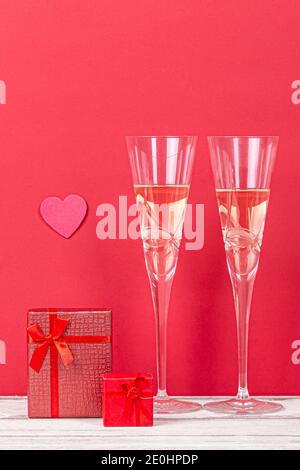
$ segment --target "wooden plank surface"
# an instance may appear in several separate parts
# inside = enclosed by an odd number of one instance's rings
[[[141,449],[145,450],[154,449],[166,450],[207,449],[300,449],[300,397],[275,397],[284,405],[284,409],[278,413],[257,417],[253,416],[245,417],[238,417],[214,414],[204,410],[182,416],[164,417],[156,418],[154,427],[146,428],[104,428],[100,419],[27,419],[26,398],[2,397],[0,401],[0,449],[95,449],[102,450],[127,449]],[[203,403],[209,399],[192,397],[192,399]]]

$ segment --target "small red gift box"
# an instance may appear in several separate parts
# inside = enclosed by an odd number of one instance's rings
[[[153,426],[153,377],[149,374],[132,374],[106,373],[103,377],[103,422],[104,426]]]
[[[111,371],[111,310],[83,309],[35,309],[28,312],[28,358],[29,362],[28,373],[28,414],[29,418],[86,417],[102,417],[102,397],[103,373]]]

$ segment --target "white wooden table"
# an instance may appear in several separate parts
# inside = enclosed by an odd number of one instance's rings
[[[0,441],[0,449],[18,449],[22,450],[33,449],[81,449],[112,450],[120,449],[124,450],[139,449],[147,450],[154,449],[166,450],[209,449],[300,449],[300,397],[289,397],[277,398],[285,407],[283,411],[261,417],[238,417],[214,414],[203,410],[183,416],[156,418],[154,427],[126,428],[104,428],[101,419],[27,419],[26,398],[2,397],[0,401]],[[208,399],[192,397],[202,403]]]

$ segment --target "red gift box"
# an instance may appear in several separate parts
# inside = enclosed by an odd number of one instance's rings
[[[28,312],[28,358],[29,362],[28,373],[28,414],[29,418],[86,417],[102,417],[102,399],[103,373],[111,371],[111,311],[94,309],[35,309]]]
[[[153,426],[153,377],[149,374],[134,374],[106,373],[103,377],[103,422],[104,426]]]

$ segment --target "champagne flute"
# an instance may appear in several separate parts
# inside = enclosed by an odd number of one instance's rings
[[[132,136],[126,138],[130,160],[137,205],[139,210],[141,231],[146,266],[150,283],[156,322],[157,371],[158,375],[158,392],[154,402],[154,413],[183,413],[198,410],[201,406],[197,403],[193,403],[169,398],[167,393],[166,374],[167,339],[167,318],[171,289],[176,269],[189,190],[197,137],[193,136]]]
[[[258,414],[274,412],[283,408],[277,403],[254,399],[249,397],[247,381],[248,329],[253,288],[258,266],[270,193],[270,181],[276,155],[278,140],[277,136],[259,136],[221,137],[208,137],[211,162],[214,176],[217,199],[228,268],[232,284],[236,315],[238,343],[238,364],[239,368],[237,397],[229,400],[208,403],[204,405],[206,409],[217,412],[240,414]]]

